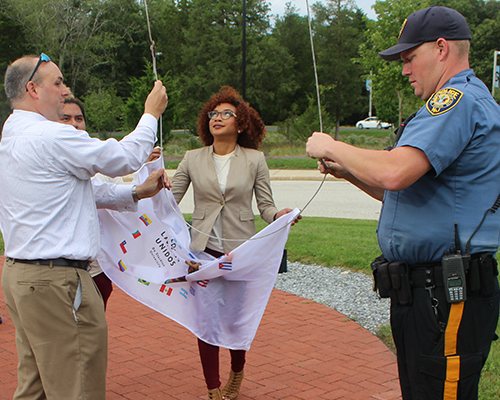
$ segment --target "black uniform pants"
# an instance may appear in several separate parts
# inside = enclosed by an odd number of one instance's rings
[[[427,290],[423,288],[413,289],[413,303],[409,306],[402,306],[391,302],[391,325],[397,352],[398,368],[403,400],[477,400],[480,373],[488,355],[498,322],[499,314],[499,291],[498,282],[495,277],[495,293],[487,297],[469,295],[459,316],[459,325],[456,330],[450,329],[445,334],[447,326],[451,326],[448,322],[451,306],[446,300],[443,286],[432,290],[433,300]],[[456,341],[456,354],[451,357],[445,357],[445,341],[450,342],[450,330]],[[448,390],[445,395],[445,389],[455,386],[458,377],[458,386],[454,394]],[[456,306],[451,317],[457,320]],[[450,373],[450,365],[454,366],[456,374]],[[437,305],[437,317],[433,305]]]

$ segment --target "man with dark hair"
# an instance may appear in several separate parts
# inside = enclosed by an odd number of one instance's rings
[[[498,270],[494,256],[498,249],[500,234],[500,213],[494,213],[499,205],[500,181],[500,109],[485,86],[469,67],[468,54],[471,35],[465,18],[456,11],[445,7],[430,7],[412,13],[405,21],[396,45],[380,53],[381,57],[388,61],[403,59],[403,75],[408,77],[416,95],[427,102],[413,118],[400,127],[395,147],[389,151],[360,149],[335,140],[322,133],[315,132],[307,141],[308,156],[327,160],[327,169],[320,165],[320,171],[349,181],[383,203],[377,231],[379,246],[384,254],[372,263],[376,285],[382,297],[391,297],[391,325],[396,349],[403,400],[477,399],[481,368],[486,361],[498,321],[499,301]]]
[[[81,399],[104,400],[107,358],[107,327],[102,300],[88,272],[89,261],[94,260],[101,248],[96,206],[119,209],[135,209],[136,195],[127,188],[94,193],[90,178],[99,172],[112,176],[128,174],[140,168],[150,154],[156,139],[157,121],[167,105],[168,100],[164,86],[157,80],[145,103],[145,111],[135,130],[119,142],[115,140],[100,141],[73,127],[58,123],[68,93],[60,69],[43,53],[40,57],[27,56],[13,62],[6,71],[5,90],[13,111],[4,125],[0,145],[0,215],[6,259],[2,275],[2,284],[8,309],[16,329],[16,343],[18,354],[18,386],[13,399]],[[163,171],[158,171],[157,183],[152,190],[158,192],[163,186]]]
[[[59,122],[70,125],[74,126],[78,130],[86,130],[86,120],[85,109],[83,103],[78,99],[71,95],[64,99],[63,115],[59,118]]]

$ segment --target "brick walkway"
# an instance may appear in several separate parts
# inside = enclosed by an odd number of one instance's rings
[[[251,350],[247,355],[246,376],[238,400],[301,400],[305,399],[380,400],[400,399],[395,357],[382,342],[366,330],[336,311],[312,301],[274,289]],[[107,315],[109,327],[109,353],[107,400],[140,400],[151,399],[174,400],[198,400],[207,398],[194,336],[184,328],[134,300],[115,287],[108,305]],[[0,399],[12,399],[16,384],[16,370],[17,360],[12,322],[6,309],[3,293],[0,287],[0,312],[3,322],[0,326]],[[221,372],[223,385],[229,373],[228,351],[221,349]],[[5,259],[0,255],[0,272]]]

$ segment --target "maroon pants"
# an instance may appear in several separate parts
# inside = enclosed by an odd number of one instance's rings
[[[204,375],[208,390],[217,388],[221,386],[219,370],[219,347],[211,345],[199,339],[198,340],[198,347]],[[231,360],[231,369],[235,372],[239,372],[244,369],[246,350],[230,350]]]
[[[107,302],[113,289],[112,283],[110,279],[103,273],[101,273],[93,277],[94,281],[96,284],[100,292],[104,302],[104,306],[106,310]]]
[[[219,347],[211,345],[199,339],[198,340],[198,347],[204,375],[208,390],[217,388],[221,386],[219,370]],[[239,372],[243,370],[245,362],[246,350],[230,350],[231,360],[231,369],[235,372]],[[207,248],[203,251],[217,258],[223,255],[223,253]]]

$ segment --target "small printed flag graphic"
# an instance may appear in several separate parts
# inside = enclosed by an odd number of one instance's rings
[[[121,259],[118,263],[118,268],[119,266],[120,271],[125,272],[123,271],[127,270],[127,268],[122,260]]]
[[[200,286],[203,287],[207,287],[209,280],[203,280],[195,282]]]
[[[141,234],[139,230],[135,231],[137,232],[132,233],[134,239],[136,239],[141,236]]]
[[[181,288],[180,293],[186,300],[188,296],[188,292],[183,288]]]
[[[147,281],[139,278],[138,281],[139,282],[147,286],[151,285],[149,284],[151,283]]]
[[[191,295],[195,296],[195,289],[192,287],[191,286],[189,290],[191,294]]]
[[[166,293],[166,295],[170,296],[172,293],[173,289],[170,287],[165,286],[167,285],[162,285],[160,289],[160,292],[164,293]],[[165,289],[167,289],[166,292],[165,291]]]
[[[123,240],[120,244],[120,247],[122,251],[124,254],[128,252],[127,251],[125,247],[126,243],[125,239],[124,242]]]
[[[143,223],[147,226],[151,224],[152,222],[146,214],[143,214],[143,215],[139,217]]]
[[[232,271],[232,262],[220,262],[219,265],[219,269],[224,270]]]
[[[182,249],[182,247],[175,238],[172,238],[172,239],[176,244],[179,248],[180,249]]]

